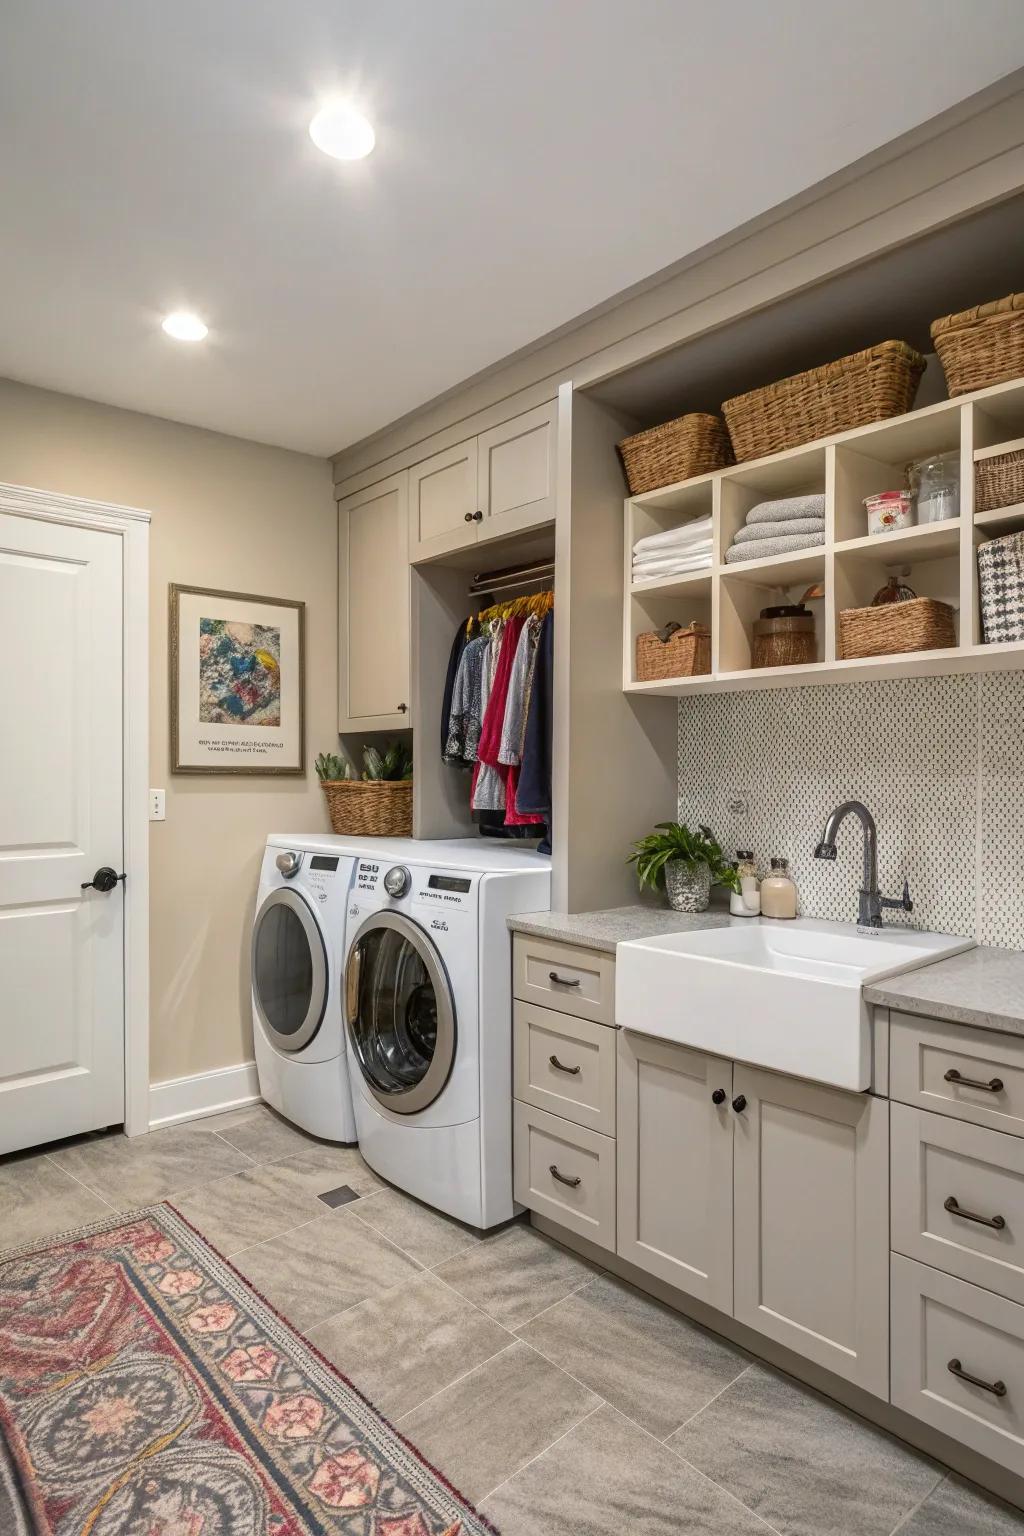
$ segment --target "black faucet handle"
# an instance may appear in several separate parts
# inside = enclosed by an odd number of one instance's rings
[[[880,906],[887,909],[898,909],[909,913],[914,910],[913,903],[910,896],[908,881],[905,877],[901,897],[897,898],[881,897],[879,901]]]

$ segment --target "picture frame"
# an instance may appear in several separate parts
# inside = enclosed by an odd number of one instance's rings
[[[305,721],[305,602],[169,583],[169,692],[171,773],[185,775],[304,776],[306,772]]]

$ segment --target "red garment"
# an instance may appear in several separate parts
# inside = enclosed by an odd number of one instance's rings
[[[478,751],[478,761],[497,767],[511,671],[520,634],[525,622],[523,617],[514,617],[507,620],[503,630],[500,650],[493,683],[482,723]]]
[[[520,769],[520,764],[503,765],[506,776],[506,809],[505,826],[534,825],[545,825],[545,818],[536,814],[519,812],[516,802],[516,795]]]

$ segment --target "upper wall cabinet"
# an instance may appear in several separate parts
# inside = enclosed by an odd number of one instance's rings
[[[409,726],[410,679],[408,532],[409,472],[402,471],[339,502],[339,731],[384,730]]]
[[[552,520],[555,514],[556,435],[557,403],[553,400],[475,437],[436,454],[410,469],[410,557],[413,563],[430,560],[491,538],[507,536]]]

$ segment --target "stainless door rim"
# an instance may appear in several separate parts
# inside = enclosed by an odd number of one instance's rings
[[[272,1043],[280,1050],[292,1054],[300,1050],[313,1039],[324,1017],[328,994],[328,976],[326,950],[322,933],[309,904],[293,887],[281,887],[273,890],[262,903],[254,921],[251,948],[252,993],[257,1014]],[[278,905],[285,906],[293,912],[300,922],[308,942],[312,972],[310,1002],[306,1016],[298,1030],[289,1034],[280,1033],[265,1012],[258,985],[257,958],[257,944],[262,923],[271,908]]]
[[[348,951],[343,989],[343,1007],[346,1029],[358,1062],[363,1083],[376,1101],[394,1113],[413,1114],[426,1108],[436,1100],[445,1086],[454,1063],[456,1040],[456,1016],[451,987],[443,960],[427,934],[416,922],[400,913],[384,909],[367,918],[355,935]],[[352,1027],[351,1014],[352,1004],[351,993],[355,990],[357,1007],[359,973],[354,964],[354,956],[361,941],[370,933],[380,929],[396,931],[412,945],[423,962],[434,991],[437,1008],[437,1033],[432,1061],[422,1079],[412,1088],[391,1092],[378,1088],[363,1068],[359,1041]],[[352,975],[356,981],[356,988],[349,985]]]

